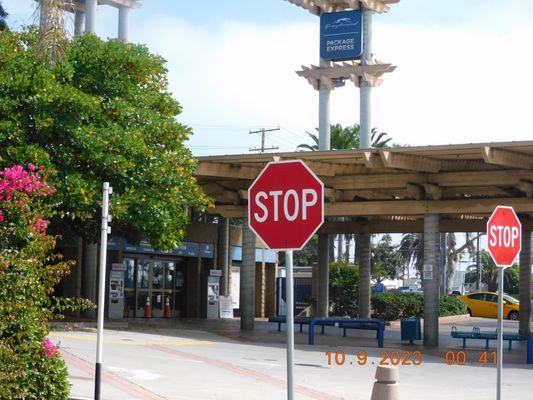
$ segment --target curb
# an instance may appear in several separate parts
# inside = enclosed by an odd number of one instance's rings
[[[97,322],[49,322],[49,326],[50,328],[70,330],[71,329],[75,330],[78,329],[97,329]],[[129,329],[129,322],[125,321],[124,322],[120,321],[105,321],[104,326],[107,329]]]

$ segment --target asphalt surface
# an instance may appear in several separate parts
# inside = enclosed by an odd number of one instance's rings
[[[226,321],[160,321],[130,321],[125,329],[105,331],[104,347],[102,399],[286,399],[286,367],[285,332],[276,332],[277,325],[258,321],[254,332],[240,332],[238,320]],[[487,363],[483,363],[484,342],[473,342],[462,355],[460,341],[451,339],[449,333],[453,325],[465,330],[475,326],[488,330],[496,329],[496,320],[473,318],[464,318],[441,323],[440,348],[427,349],[419,345],[410,345],[400,341],[398,323],[387,327],[384,350],[377,348],[374,331],[350,331],[347,338],[343,338],[339,328],[327,328],[326,335],[316,334],[316,346],[307,346],[307,333],[296,332],[296,346],[294,371],[296,399],[336,400],[341,399],[370,399],[376,367],[384,359],[389,364],[399,356],[400,390],[402,399],[422,400],[431,399],[482,399],[495,398],[496,369],[492,362],[495,343],[486,355]],[[93,398],[96,333],[91,329],[51,332],[50,337],[59,344],[62,355],[68,365],[73,397]],[[525,366],[525,344],[514,344],[512,351],[504,350],[504,398],[515,400],[532,400],[533,366]],[[448,365],[445,361],[446,354],[457,357],[465,365]],[[517,331],[517,322],[505,321],[505,331]],[[331,353],[329,366],[327,351]]]

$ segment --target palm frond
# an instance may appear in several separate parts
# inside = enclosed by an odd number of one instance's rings
[[[67,43],[67,35],[65,27],[64,11],[62,7],[73,6],[72,0],[41,0],[37,3],[37,7],[34,18],[39,18],[39,37],[37,47],[37,56],[50,65],[54,65],[64,57],[66,53]]]

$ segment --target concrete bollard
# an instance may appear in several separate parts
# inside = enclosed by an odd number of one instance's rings
[[[399,386],[398,382],[399,378],[399,374],[398,367],[394,366],[377,366],[375,377],[376,381],[373,386],[371,400],[400,400],[399,391]]]

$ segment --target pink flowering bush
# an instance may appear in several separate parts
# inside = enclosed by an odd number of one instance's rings
[[[17,165],[0,170],[0,367],[0,399],[28,400],[55,399],[59,400],[68,399],[69,389],[66,366],[60,356],[57,346],[46,337],[48,333],[48,321],[59,316],[62,312],[77,306],[76,300],[55,298],[53,294],[54,286],[68,273],[70,264],[60,261],[58,256],[51,254],[55,247],[55,238],[47,233],[48,220],[53,214],[53,210],[45,199],[53,193],[54,189],[48,185],[41,175],[45,173],[29,163],[26,167]]]
[[[58,353],[58,349],[56,345],[48,338],[45,338],[43,341],[41,350],[43,354],[47,357],[52,357],[57,355]]]

